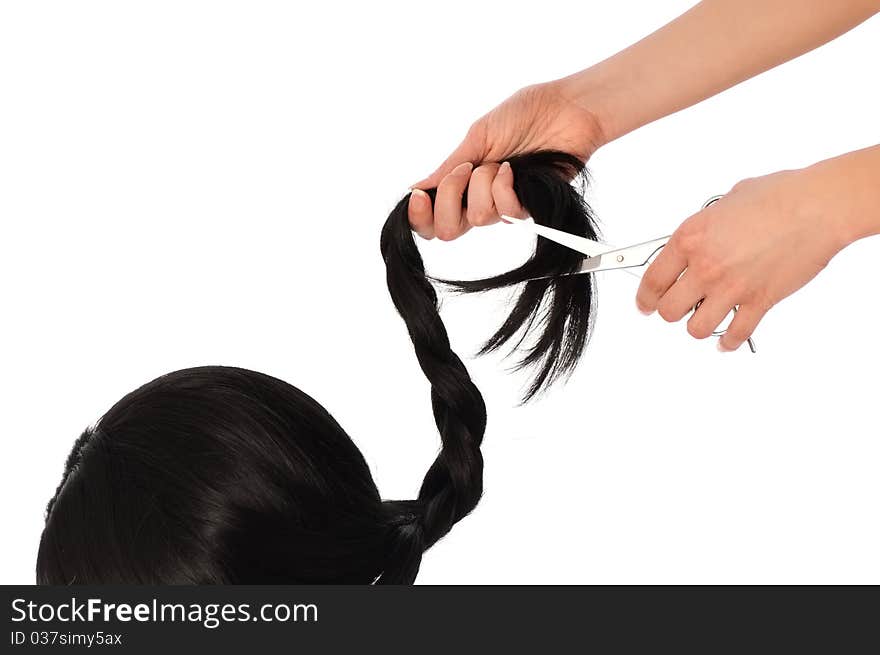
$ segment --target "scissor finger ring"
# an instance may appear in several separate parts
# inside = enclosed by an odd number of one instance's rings
[[[727,328],[713,330],[711,336],[720,337],[727,333]],[[756,346],[752,337],[748,337],[747,342],[752,353],[756,353]],[[704,302],[704,299],[700,299],[695,305],[693,311],[696,312]],[[732,307],[732,312],[735,316],[739,308],[738,304]]]

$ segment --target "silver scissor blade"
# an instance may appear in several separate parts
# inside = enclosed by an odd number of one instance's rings
[[[588,257],[594,257],[613,249],[609,246],[587,238],[538,224],[532,220],[524,220],[502,214],[501,218],[514,224],[521,225],[536,234],[583,254]]]
[[[645,266],[658,251],[668,243],[670,237],[667,236],[631,246],[610,250],[593,257],[586,258],[574,274],[633,268]]]

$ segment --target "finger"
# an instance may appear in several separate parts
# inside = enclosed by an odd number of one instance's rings
[[[433,210],[430,198],[424,191],[417,189],[412,189],[408,204],[408,215],[410,224],[413,231],[423,238],[430,239],[434,238],[433,215]]]
[[[702,287],[695,278],[686,271],[678,280],[674,282],[664,295],[662,295],[657,303],[657,310],[661,317],[668,322],[675,322],[679,321],[694,308],[694,307],[703,297],[704,292]]]
[[[761,321],[767,312],[759,306],[753,305],[742,305],[736,313],[725,334],[720,337],[718,344],[718,349],[724,352],[736,350],[746,341],[751,337],[760,321]]]
[[[516,195],[513,184],[514,178],[512,168],[508,162],[503,162],[499,168],[496,175],[491,188],[494,204],[499,214],[504,214],[518,218],[526,218],[527,214]]]
[[[660,252],[654,262],[650,265],[642,279],[636,297],[636,303],[639,310],[645,314],[650,314],[657,309],[658,301],[676,281],[686,268],[687,261],[672,239]]]
[[[469,227],[462,211],[462,198],[469,181],[473,167],[470,162],[466,162],[456,167],[452,172],[441,180],[437,187],[437,192],[434,205],[434,232],[437,237],[445,241],[454,239],[462,235]]]
[[[732,310],[735,304],[735,300],[725,297],[716,295],[705,298],[689,320],[687,327],[690,335],[698,339],[705,339],[713,333]]]
[[[481,159],[479,130],[472,127],[463,141],[444,161],[436,170],[427,177],[412,186],[417,188],[426,189],[437,188],[443,178],[450,174],[456,167],[466,162],[477,162]]]
[[[467,209],[466,214],[469,224],[473,226],[483,226],[498,222],[500,218],[496,209],[492,193],[492,184],[499,166],[495,164],[485,164],[476,168],[471,175],[467,190]]]

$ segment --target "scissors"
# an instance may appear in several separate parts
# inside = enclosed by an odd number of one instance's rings
[[[583,254],[584,258],[579,267],[573,271],[562,275],[577,275],[612,270],[621,270],[641,278],[647,266],[652,262],[655,255],[669,242],[671,235],[622,248],[614,248],[590,239],[538,224],[531,220],[517,218],[502,214],[501,218],[511,223],[523,226],[540,236]],[[722,195],[710,197],[703,205],[703,210],[721,199]],[[721,337],[728,330],[724,328],[713,331],[712,336]],[[752,353],[756,353],[755,342],[750,337],[747,341]],[[704,300],[700,300],[694,307],[693,312],[698,309]],[[733,306],[732,315],[737,312],[739,306]],[[545,279],[552,276],[543,276],[532,279]]]

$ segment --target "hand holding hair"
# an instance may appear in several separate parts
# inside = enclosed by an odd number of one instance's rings
[[[430,176],[415,184],[409,214],[412,229],[424,238],[456,239],[472,227],[497,223],[501,213],[523,218],[514,192],[511,171],[500,164],[515,154],[549,149],[567,152],[586,162],[600,147],[644,125],[691,106],[834,39],[880,11],[880,0],[810,0],[705,0],[655,32],[602,62],[561,79],[525,87],[472,124],[464,140]],[[437,198],[433,207],[421,190],[437,188]],[[466,208],[462,208],[462,196],[466,193]]]
[[[601,128],[593,112],[574,101],[560,83],[551,82],[522,89],[473,124],[462,142],[432,174],[414,185],[409,205],[409,221],[414,231],[426,239],[437,238],[446,241],[458,238],[474,226],[484,226],[498,222],[502,213],[517,217],[526,216],[514,190],[514,176],[507,159],[525,153],[549,150],[567,152],[585,162],[602,142]],[[432,201],[424,191],[436,188],[436,196]]]

